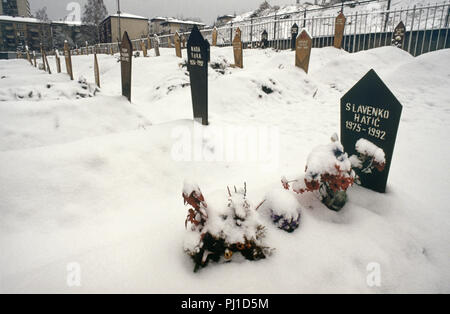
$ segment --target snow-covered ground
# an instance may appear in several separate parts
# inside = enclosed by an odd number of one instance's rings
[[[209,69],[210,126],[204,128],[192,122],[192,109],[188,73],[173,49],[161,49],[162,57],[133,58],[132,104],[120,96],[120,65],[114,56],[99,56],[102,89],[93,96],[76,81],[70,82],[66,74],[49,75],[32,67],[24,60],[0,61],[0,292],[119,292],[190,293],[415,292],[450,292],[450,210],[449,149],[448,141],[450,110],[450,49],[414,57],[396,48],[387,47],[353,54],[331,48],[313,49],[308,76],[294,65],[294,53],[289,51],[244,50],[244,70],[226,67],[224,71]],[[246,181],[250,200],[255,206],[270,192],[281,187],[280,177],[295,177],[303,172],[309,152],[316,146],[329,143],[331,134],[339,131],[339,99],[371,68],[375,69],[404,106],[387,192],[380,194],[358,187],[350,188],[348,205],[338,214],[329,210],[310,194],[296,196],[303,209],[300,228],[291,235],[280,231],[268,221],[268,244],[277,249],[270,258],[260,261],[212,265],[194,275],[192,261],[183,251],[186,212],[181,195],[184,179],[197,182],[208,202],[226,202],[227,186],[242,186]],[[232,150],[223,144],[218,134],[236,133],[238,138],[251,130],[269,146],[259,152],[254,160],[248,158],[211,161],[177,154],[181,140],[198,131],[213,132],[201,142],[211,154]],[[91,85],[94,81],[93,56],[78,56],[73,59],[75,79],[83,75]],[[211,62],[223,65],[233,63],[233,49],[212,47]],[[71,262],[81,266],[81,287],[72,288],[65,284]],[[381,287],[369,287],[366,280],[371,262],[381,266]],[[55,59],[48,60],[54,73]]]

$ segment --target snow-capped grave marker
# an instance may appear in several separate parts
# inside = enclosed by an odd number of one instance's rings
[[[182,58],[181,44],[181,40],[180,36],[178,32],[177,31],[174,37],[175,46],[176,54],[176,55],[178,58]]]
[[[374,70],[370,70],[355,86],[342,97],[341,102],[341,141],[345,149],[349,156],[358,155],[355,146],[356,142],[362,138],[371,142],[383,150],[385,154],[386,164],[383,171],[370,173],[362,171],[360,178],[362,186],[381,193],[385,192],[395,144],[399,124],[402,111],[402,106]]]
[[[234,66],[236,67],[243,68],[243,44],[240,37],[238,32],[236,32],[236,34],[232,44],[233,48],[234,56]]]
[[[94,72],[96,85],[100,88],[100,78],[99,67],[98,62],[97,53],[94,53]]]
[[[266,30],[264,30],[261,35],[261,38],[260,47],[264,49],[267,48],[268,48],[269,44],[268,39],[268,34]]]
[[[297,24],[296,23],[292,26],[291,31],[291,49],[292,51],[296,50],[296,43],[299,31],[299,28]]]
[[[216,27],[214,27],[212,34],[212,46],[217,46],[217,42],[218,32]]]
[[[154,47],[155,51],[155,56],[158,57],[160,56],[159,43],[159,38],[156,34],[154,37],[155,37],[155,43]]]
[[[401,21],[395,29],[394,31],[392,43],[395,46],[401,49],[403,48],[404,40],[406,32],[406,28],[403,22]]]
[[[192,30],[187,44],[188,62],[188,67],[190,79],[194,118],[196,120],[201,120],[202,125],[208,125],[208,45],[196,25]]]
[[[57,71],[57,73],[61,73],[61,63],[58,50],[56,48],[55,53],[55,59]]]
[[[141,49],[143,52],[143,56],[146,58],[148,55],[147,49],[145,44],[144,40],[141,40]]]
[[[296,41],[296,52],[295,63],[297,67],[302,68],[308,74],[310,58],[312,46],[312,39],[306,30],[303,30],[297,38]]]
[[[72,63],[71,58],[71,52],[67,41],[65,41],[64,46],[64,51],[66,67],[67,72],[72,80],[74,80],[73,75]]]
[[[132,69],[132,63],[133,51],[132,44],[130,40],[127,32],[125,30],[122,40],[120,52],[121,70],[122,91],[122,95],[126,97],[131,103],[131,91]]]
[[[341,50],[342,46],[344,32],[346,20],[346,18],[342,12],[337,16],[337,17],[335,21],[335,28],[334,47]]]

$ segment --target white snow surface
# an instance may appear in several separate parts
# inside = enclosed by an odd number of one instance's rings
[[[30,66],[26,60],[0,61],[0,94],[5,96],[0,103],[0,292],[53,292],[74,293],[97,292],[200,293],[269,293],[342,292],[347,293],[450,292],[450,194],[449,165],[450,147],[448,143],[450,111],[450,49],[414,57],[396,48],[387,47],[353,54],[331,48],[313,49],[309,75],[294,66],[294,55],[292,51],[244,50],[244,69],[227,69],[224,75],[209,69],[210,127],[194,126],[188,75],[173,49],[160,48],[162,57],[133,58],[132,104],[120,96],[120,65],[114,56],[99,55],[102,90],[93,97],[77,99],[72,92],[79,87],[63,73],[50,75]],[[269,224],[266,243],[277,250],[263,261],[211,265],[194,275],[192,261],[183,251],[186,211],[181,194],[185,178],[198,183],[208,203],[227,204],[227,186],[247,184],[247,197],[252,204],[259,204],[268,192],[281,186],[280,177],[295,178],[304,173],[307,157],[314,147],[329,143],[331,134],[339,131],[339,99],[371,69],[375,69],[404,106],[386,195],[355,186],[348,191],[349,201],[340,213],[329,211],[311,192],[296,196],[302,210],[301,227],[290,235]],[[248,127],[273,127],[278,133],[278,140],[265,155],[274,157],[269,166],[267,161],[180,161],[173,158],[174,134],[188,134],[196,129]],[[72,57],[75,77],[85,76],[91,85],[94,81],[93,55]],[[233,49],[211,47],[211,61],[233,63]],[[69,263],[78,263],[81,270],[81,287],[67,286]],[[381,287],[367,285],[368,267],[372,263],[378,263],[381,271]],[[34,90],[42,94],[40,99],[18,99],[10,96],[15,93]],[[220,151],[220,140],[210,136],[203,143],[212,151]],[[271,87],[274,93],[265,95],[261,86]],[[48,57],[54,74],[55,59]]]

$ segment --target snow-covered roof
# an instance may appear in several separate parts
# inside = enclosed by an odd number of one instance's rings
[[[4,21],[28,23],[44,23],[40,20],[35,18],[27,17],[17,17],[2,15],[0,15],[0,21]]]
[[[146,17],[136,15],[127,13],[122,13],[120,14],[120,18],[124,18],[137,19],[141,19],[148,20],[148,18]],[[117,17],[119,16],[116,12],[116,14],[110,15],[110,17]]]
[[[199,22],[191,21],[181,20],[173,18],[168,18],[163,22],[161,24],[171,23],[178,24],[198,25],[201,26],[205,26],[206,24]]]
[[[81,26],[83,23],[80,21],[52,21],[52,23],[57,24],[64,24],[72,26]]]

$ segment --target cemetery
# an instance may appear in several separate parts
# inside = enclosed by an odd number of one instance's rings
[[[136,41],[125,31],[120,43],[92,45],[75,49],[66,40],[63,50],[29,50],[16,60],[0,60],[0,270],[0,292],[72,292],[63,280],[67,263],[75,261],[83,266],[84,282],[76,292],[221,293],[340,293],[450,293],[449,206],[450,147],[448,139],[450,112],[450,51],[441,37],[429,43],[437,48],[414,53],[407,46],[413,33],[401,20],[379,39],[387,43],[383,46],[362,43],[371,33],[347,34],[350,18],[341,13],[333,17],[333,30],[319,38],[306,21],[287,22],[277,42],[270,28],[243,24],[228,28],[197,29],[163,36],[149,34]],[[382,266],[382,285],[371,285],[365,280],[372,264]]]

